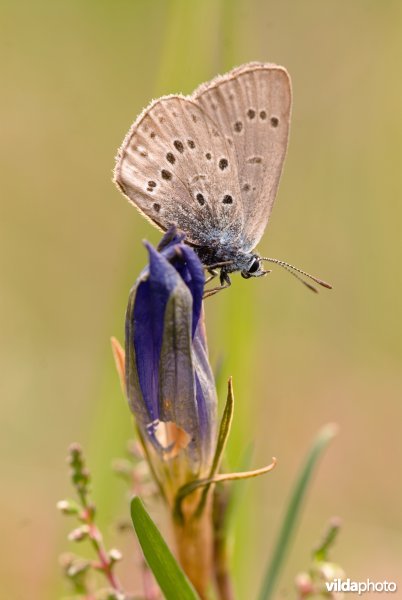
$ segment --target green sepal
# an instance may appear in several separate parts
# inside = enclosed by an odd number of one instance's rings
[[[233,419],[234,409],[234,395],[233,390],[232,377],[230,377],[228,381],[228,391],[227,398],[221,420],[218,436],[216,448],[208,479],[211,479],[215,476],[220,466],[230,432]],[[196,510],[196,516],[200,516],[205,506],[209,489],[210,489],[210,484],[206,484],[204,488],[200,501]]]
[[[253,478],[267,473],[272,470],[276,465],[276,460],[274,457],[272,463],[259,469],[244,472],[226,473],[213,476],[215,477],[196,480],[182,486],[177,493],[174,511],[174,516],[181,522],[183,522],[183,513],[181,507],[182,502],[186,496],[192,493],[197,489],[203,487],[208,487],[213,484],[221,483],[229,481],[235,481]]]

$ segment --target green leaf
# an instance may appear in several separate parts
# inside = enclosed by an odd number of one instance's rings
[[[315,468],[318,460],[328,444],[337,433],[337,426],[333,424],[329,424],[322,428],[315,439],[306,458],[306,460],[301,470],[289,502],[285,516],[274,549],[271,559],[267,566],[264,577],[258,600],[270,600],[271,598],[290,545],[305,496]]]
[[[134,527],[146,560],[158,583],[166,599],[167,600],[200,600],[191,584],[169,549],[158,529],[149,515],[139,497],[134,497],[131,502],[131,516]]]
[[[209,479],[213,479],[219,469],[226,446],[230,431],[233,419],[234,405],[234,399],[232,377],[230,377],[228,383],[228,392],[227,399],[221,421],[218,435],[217,444],[212,464],[209,475]],[[205,505],[210,485],[207,485],[204,489],[199,505],[196,512],[198,516],[202,513]]]
[[[181,522],[183,522],[183,513],[181,507],[182,502],[185,497],[192,493],[197,489],[203,487],[208,489],[210,485],[232,481],[243,480],[253,478],[267,473],[273,470],[276,465],[276,460],[273,456],[272,463],[264,467],[251,471],[231,473],[218,474],[211,478],[195,480],[181,486],[178,491],[176,496],[174,513],[176,518]],[[198,511],[195,516],[199,516]]]
[[[234,405],[234,399],[232,377],[230,377],[228,381],[228,389],[227,400],[222,417],[218,436],[217,445],[209,477],[212,478],[218,471],[227,442],[229,435],[233,419]]]

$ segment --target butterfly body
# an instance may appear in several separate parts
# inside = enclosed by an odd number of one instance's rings
[[[247,63],[202,85],[190,96],[173,95],[160,98],[147,107],[134,123],[127,135],[118,153],[114,175],[114,181],[122,192],[154,225],[165,231],[174,225],[186,235],[186,240],[194,249],[205,266],[221,265],[221,280],[228,282],[229,273],[240,271],[245,278],[264,275],[258,255],[254,251],[264,232],[275,199],[287,147],[291,106],[291,87],[289,75],[283,67],[266,63]]]

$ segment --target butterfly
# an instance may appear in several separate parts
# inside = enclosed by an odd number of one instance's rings
[[[198,87],[191,95],[168,95],[153,101],[138,117],[127,134],[118,152],[114,174],[115,184],[144,216],[164,232],[174,225],[185,234],[187,243],[191,245],[212,276],[216,275],[215,268],[220,268],[220,281],[222,288],[230,285],[230,274],[239,270],[244,278],[259,277],[269,273],[261,267],[264,260],[277,263],[299,278],[295,271],[312,279],[321,285],[331,287],[324,282],[282,261],[260,257],[254,250],[264,233],[275,199],[288,144],[291,110],[291,81],[286,68],[274,64],[253,62],[242,65]],[[302,280],[311,289],[316,289]]]

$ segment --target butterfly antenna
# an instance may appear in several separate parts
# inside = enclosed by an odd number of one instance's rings
[[[302,275],[310,279],[321,286],[332,290],[332,286],[328,283],[290,264],[280,260],[272,258],[261,257],[261,261],[262,260],[276,264],[283,268],[301,282],[313,292],[317,293],[318,291],[314,286],[304,280],[300,275]]]

